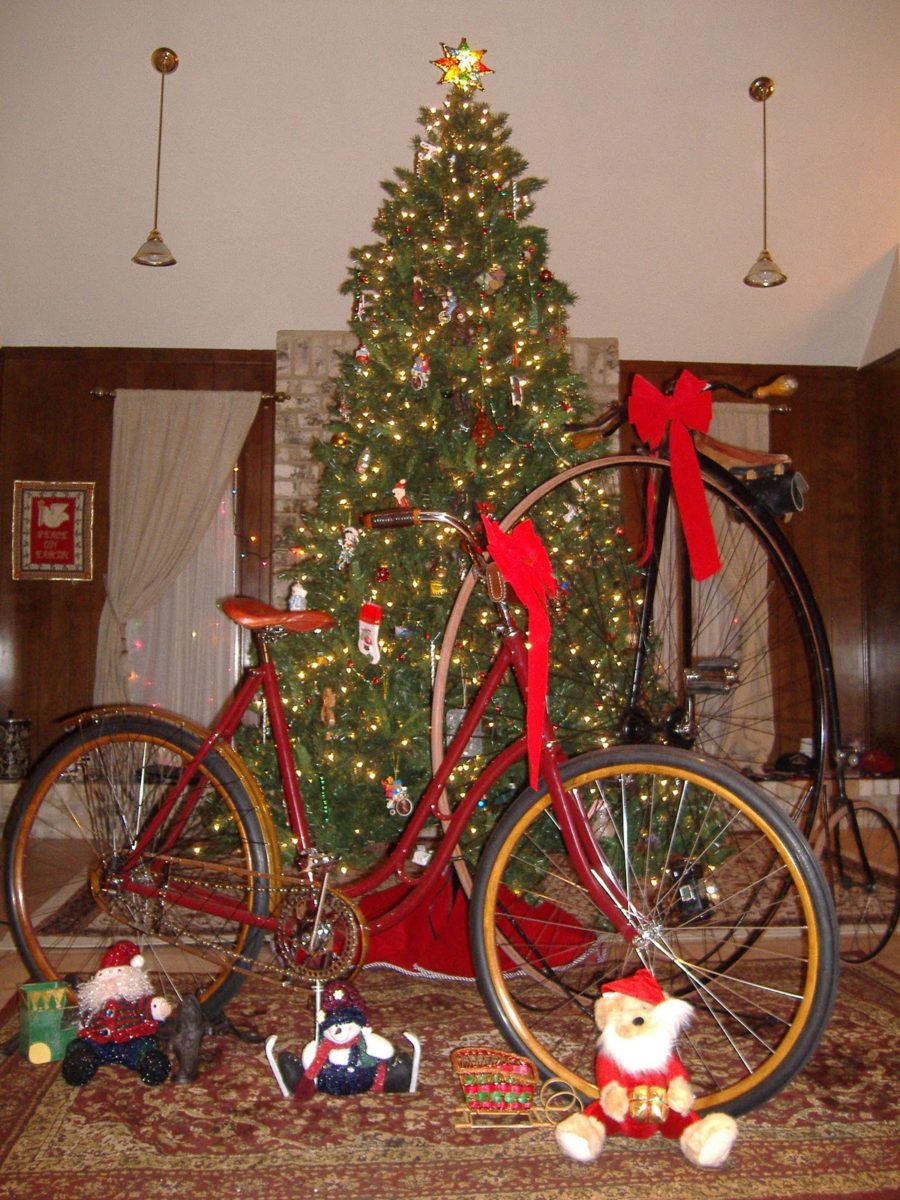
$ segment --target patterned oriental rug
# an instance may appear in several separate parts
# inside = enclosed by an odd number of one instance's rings
[[[900,1195],[900,976],[876,964],[846,970],[833,1023],[810,1066],[774,1102],[740,1119],[740,1135],[729,1164],[720,1172],[698,1172],[684,1162],[676,1145],[658,1137],[642,1143],[613,1138],[598,1163],[586,1167],[560,1157],[550,1128],[459,1128],[462,1094],[450,1063],[450,1051],[462,1045],[502,1046],[473,986],[369,969],[356,981],[371,1012],[373,1027],[401,1046],[407,1028],[420,1036],[423,1051],[419,1091],[413,1095],[334,1097],[320,1094],[304,1104],[282,1098],[261,1047],[226,1035],[205,1038],[198,1082],[149,1087],[124,1068],[106,1067],[81,1090],[66,1085],[56,1064],[33,1065],[14,1051],[0,1061],[0,1196],[5,1200],[94,1200],[261,1197],[265,1200],[451,1200],[660,1200],[671,1195],[716,1200],[884,1200]],[[311,1035],[311,1011],[303,994],[275,993],[249,984],[228,1009],[237,1026],[279,1036],[279,1047],[298,1051]],[[7,1046],[18,1030],[13,1003],[0,1014],[0,1045]]]

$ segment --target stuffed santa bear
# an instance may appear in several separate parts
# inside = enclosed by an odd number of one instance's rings
[[[130,941],[120,941],[111,946],[104,956],[97,974],[76,989],[82,1024],[77,1038],[69,1044],[62,1066],[62,1074],[67,1082],[75,1086],[87,1083],[103,1064],[120,1064],[137,1072],[146,1084],[160,1084],[169,1077],[170,1064],[155,1035],[160,1025],[172,1012],[172,1006],[163,997],[155,995],[137,945]]]
[[[695,1166],[710,1168],[722,1166],[729,1156],[738,1130],[733,1118],[723,1113],[713,1113],[701,1118],[693,1111],[694,1097],[684,1065],[674,1049],[677,1037],[694,1013],[687,1001],[665,995],[652,973],[643,968],[631,976],[603,985],[593,1013],[600,1035],[594,1070],[600,1097],[580,1113],[572,1115],[555,1128],[557,1141],[564,1154],[580,1162],[590,1162],[600,1156],[607,1134],[619,1134],[644,1140],[658,1133],[667,1138],[678,1140],[685,1158]]]

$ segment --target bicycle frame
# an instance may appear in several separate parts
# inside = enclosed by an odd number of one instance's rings
[[[400,837],[385,857],[361,876],[336,890],[352,901],[364,898],[391,877],[410,886],[398,902],[366,923],[370,932],[377,933],[404,921],[412,911],[436,892],[458,847],[460,834],[480,801],[514,764],[526,756],[525,736],[516,739],[484,767],[451,813],[440,808],[446,785],[507,671],[511,670],[524,700],[527,695],[527,657],[525,638],[502,603],[498,603],[500,645],[491,666],[449,746],[445,758],[416,805]],[[257,636],[259,664],[247,668],[223,716],[207,736],[140,835],[130,854],[117,868],[117,887],[151,898],[165,893],[169,903],[274,931],[278,924],[277,912],[261,915],[206,886],[168,881],[159,884],[135,877],[137,865],[145,859],[166,862],[165,848],[152,844],[157,831],[183,806],[172,825],[171,845],[185,826],[202,783],[194,782],[197,770],[217,746],[232,739],[246,711],[261,692],[267,705],[279,769],[286,815],[297,846],[295,868],[312,884],[316,875],[309,865],[317,853],[311,838],[293,760],[292,747],[276,669],[265,640]],[[559,777],[559,764],[566,760],[546,714],[540,765],[567,850],[592,901],[623,937],[633,941],[638,931],[628,918],[629,903],[593,836],[576,794],[566,791]],[[439,820],[444,834],[425,869],[414,879],[405,867],[428,820]]]
[[[850,825],[869,886],[874,884],[874,873],[863,843],[854,806],[847,793],[845,772],[851,757],[842,740],[834,663],[822,615],[803,567],[780,527],[759,509],[751,492],[740,480],[701,452],[697,459],[704,471],[728,479],[730,487],[740,492],[746,502],[754,505],[764,521],[768,538],[777,544],[783,561],[788,562],[807,624],[799,623],[807,641],[807,650],[818,664],[823,686],[824,703],[817,714],[819,736],[829,760],[836,796],[833,800],[826,785],[812,796],[806,810],[795,817],[810,838],[818,818],[825,831],[826,854],[832,855],[843,875],[842,853],[836,832],[829,831],[831,816],[844,809],[849,813]],[[646,576],[639,639],[622,732],[626,739],[641,740],[639,702],[652,623],[663,541],[671,498],[669,477],[665,478],[654,499],[652,527],[646,529]],[[686,550],[682,540],[679,557],[682,580],[678,629],[684,666],[691,667],[692,596]],[[618,401],[601,414],[595,425],[583,427],[584,446],[611,436],[628,423],[627,406]],[[743,399],[791,396],[797,384],[788,377],[780,377],[771,384],[748,392],[728,382],[717,381],[708,385],[711,391],[726,390]],[[688,727],[692,722],[690,698],[683,694],[679,697]],[[659,451],[664,458],[668,453],[665,442]],[[777,569],[782,572],[782,563],[774,559]],[[583,463],[571,473],[580,471]]]

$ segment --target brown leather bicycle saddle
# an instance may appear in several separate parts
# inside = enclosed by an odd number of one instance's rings
[[[229,618],[244,628],[255,629],[278,627],[290,632],[324,631],[332,628],[335,624],[335,618],[330,614],[317,610],[302,610],[290,611],[278,609],[258,599],[246,597],[232,597],[223,602],[222,609]]]

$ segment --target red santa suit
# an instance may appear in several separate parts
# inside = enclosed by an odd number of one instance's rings
[[[674,1051],[660,1067],[649,1067],[634,1073],[628,1072],[608,1053],[603,1052],[602,1042],[595,1060],[595,1079],[601,1095],[608,1084],[617,1083],[628,1092],[629,1109],[623,1120],[618,1121],[604,1113],[600,1100],[592,1102],[585,1110],[585,1114],[601,1122],[609,1134],[620,1134],[639,1139],[646,1139],[658,1133],[669,1139],[678,1139],[686,1128],[700,1119],[694,1111],[684,1116],[668,1106],[666,1093],[673,1080],[682,1079],[688,1083],[688,1072]],[[650,970],[642,969],[627,978],[604,984],[601,991],[604,996],[614,994],[625,995],[655,1006],[666,998]],[[648,1098],[634,1095],[635,1088],[658,1088],[657,1094]]]
[[[157,1032],[161,1022],[152,1015],[153,995],[146,995],[134,1000],[115,998],[108,999],[99,1010],[92,1014],[77,1036],[101,1043],[123,1043],[133,1039],[152,1035]]]
[[[691,1110],[685,1117],[670,1108],[664,1122],[637,1119],[629,1112],[622,1121],[615,1121],[603,1111],[601,1104],[598,1100],[592,1102],[585,1110],[585,1114],[601,1122],[609,1134],[622,1134],[631,1138],[646,1139],[658,1133],[669,1139],[678,1139],[686,1127],[698,1120],[697,1114]],[[615,1081],[628,1091],[630,1101],[635,1088],[642,1085],[661,1088],[665,1092],[674,1078],[688,1079],[687,1072],[678,1055],[672,1054],[661,1070],[631,1074],[624,1072],[609,1056],[599,1053],[595,1061],[596,1082],[601,1092],[608,1083]]]

